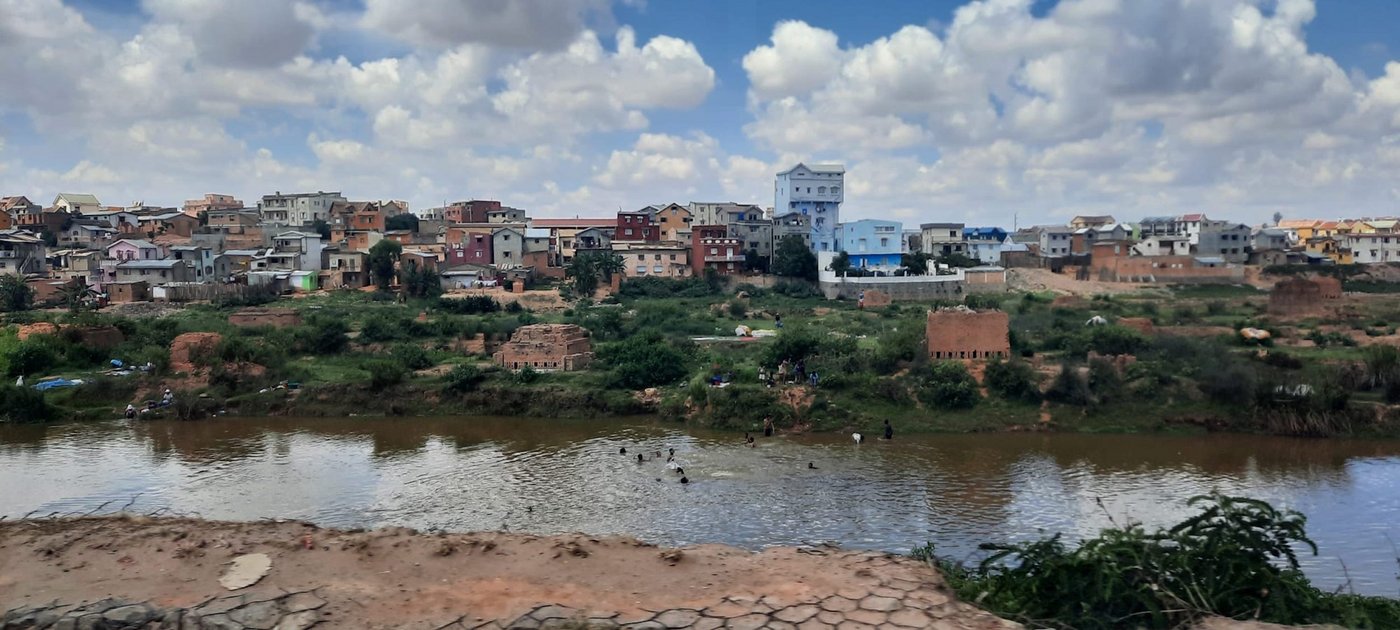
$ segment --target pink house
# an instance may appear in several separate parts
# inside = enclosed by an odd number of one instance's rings
[[[120,239],[107,246],[106,251],[107,258],[120,261],[137,260],[158,260],[163,258],[164,253],[161,247],[146,240],[140,239]]]

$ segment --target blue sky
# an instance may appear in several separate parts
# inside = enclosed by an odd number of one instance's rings
[[[798,160],[837,160],[848,165],[847,216],[1008,223],[1013,215],[1048,222],[1086,211],[1138,216],[1195,210],[1257,223],[1274,214],[1328,217],[1396,214],[1400,196],[1400,32],[1400,3],[1389,0],[938,0],[921,2],[521,0],[504,6],[484,0],[66,0],[0,0],[0,53],[10,60],[0,76],[19,95],[0,105],[0,187],[46,201],[58,192],[93,192],[113,206],[138,200],[171,206],[206,192],[230,192],[250,203],[272,190],[340,189],[353,198],[399,198],[419,208],[457,198],[494,197],[541,215],[599,214],[660,201],[731,200],[771,204],[772,173]]]

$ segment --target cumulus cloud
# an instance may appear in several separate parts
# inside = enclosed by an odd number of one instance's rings
[[[312,41],[313,28],[304,18],[311,15],[287,0],[144,0],[143,6],[158,21],[169,21],[180,25],[193,42],[201,60],[214,65],[241,67],[264,67],[277,65],[292,60]]]
[[[609,16],[608,3],[600,0],[419,0],[409,3],[392,0],[366,0],[362,24],[368,28],[387,32],[407,41],[445,46],[475,43],[507,48],[552,49],[566,46],[584,29],[587,18],[593,15]]]

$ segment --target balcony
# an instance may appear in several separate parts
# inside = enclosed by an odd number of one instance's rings
[[[740,254],[732,255],[724,255],[707,255],[703,258],[705,262],[712,262],[723,263],[734,262],[741,263],[745,261],[745,256]]]

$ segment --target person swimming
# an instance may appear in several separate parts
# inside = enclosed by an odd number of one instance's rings
[[[682,475],[684,478],[685,474],[683,468],[677,467],[675,470],[676,473]]]
[[[817,467],[815,466],[813,462],[809,462],[807,468],[810,470],[817,470]]]
[[[644,463],[645,460],[643,455],[639,452],[636,457],[637,461],[637,463]]]
[[[674,458],[675,453],[675,449],[673,448],[669,448],[668,451],[669,458]]]
[[[682,476],[680,480],[681,485],[682,484],[689,484],[689,481],[687,477],[683,476]]]
[[[625,447],[621,447],[619,451],[619,454],[626,455],[627,451]]]
[[[863,438],[862,434],[858,433],[852,433],[852,437],[856,444],[860,444],[863,442]]]

